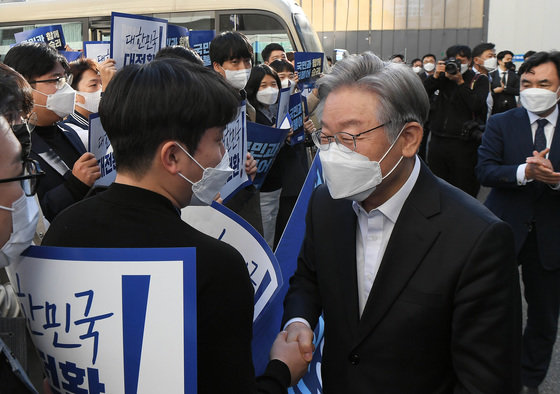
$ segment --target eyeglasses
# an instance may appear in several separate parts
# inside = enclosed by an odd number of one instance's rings
[[[330,144],[334,141],[341,150],[348,153],[355,151],[357,147],[357,138],[365,134],[380,128],[386,125],[391,122],[387,122],[380,125],[355,135],[345,132],[338,132],[333,135],[327,135],[320,129],[316,131],[311,134],[314,144],[321,150],[325,151],[330,148]]]
[[[0,183],[6,183],[11,182],[20,181],[22,189],[27,196],[34,196],[37,190],[38,180],[39,177],[45,175],[45,172],[41,170],[38,162],[34,160],[30,159],[25,159],[23,162],[23,166],[24,170],[22,175],[12,178],[0,179]]]
[[[70,86],[73,80],[73,76],[72,74],[64,76],[60,76],[55,78],[43,80],[35,80],[29,81],[30,84],[41,83],[56,83],[56,86],[57,90],[61,89],[67,82]]]

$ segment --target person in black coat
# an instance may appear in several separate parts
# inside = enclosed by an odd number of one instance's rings
[[[505,50],[498,53],[497,56],[498,67],[496,70],[489,74],[491,78],[491,88],[493,100],[492,113],[493,114],[504,112],[517,107],[517,96],[519,96],[519,77],[515,71],[515,66],[512,61],[513,57],[513,52]]]

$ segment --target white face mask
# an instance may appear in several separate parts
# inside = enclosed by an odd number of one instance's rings
[[[175,144],[196,163],[203,171],[203,175],[201,179],[194,183],[180,173],[177,174],[188,182],[192,184],[193,195],[189,205],[193,206],[210,205],[216,196],[225,184],[233,172],[233,170],[229,165],[230,163],[228,151],[226,150],[219,164],[215,167],[209,167],[205,168],[197,161],[178,143]]]
[[[534,113],[539,114],[543,113],[551,109],[557,103],[559,99],[557,96],[558,90],[554,92],[547,89],[537,88],[530,88],[520,91],[520,101],[523,107],[529,111]]]
[[[97,113],[101,97],[101,89],[97,90],[99,91],[93,92],[83,92],[77,91],[77,95],[84,97],[85,103],[81,103],[76,100],[76,105],[92,113]]]
[[[0,209],[7,210],[12,212],[12,232],[10,237],[0,251],[0,267],[4,267],[15,262],[19,261],[21,253],[30,246],[34,237],[39,217],[39,209],[34,197],[23,194],[18,200],[14,201],[11,208],[0,205]]]
[[[286,89],[287,88],[290,86],[290,80],[287,78],[281,81],[281,85],[282,89]]]
[[[418,66],[414,67],[411,69],[416,73],[420,73],[418,72],[422,71],[422,67]]]
[[[278,98],[278,94],[279,90],[273,87],[269,87],[258,91],[256,97],[258,101],[262,104],[267,105],[271,105],[276,103]]]
[[[485,60],[483,66],[488,72],[493,72],[497,67],[497,58],[493,57]]]
[[[226,79],[234,88],[240,90],[244,88],[249,78],[251,73],[251,69],[232,70],[228,70],[221,68],[225,71]]]
[[[333,199],[340,199],[344,198],[359,202],[363,201],[373,193],[376,188],[385,178],[391,174],[400,163],[403,157],[401,157],[392,169],[384,176],[382,174],[380,164],[395,144],[404,128],[404,125],[397,137],[379,161],[370,161],[369,158],[356,152],[344,152],[333,142],[328,150],[319,152],[323,172],[328,189],[330,194]]]
[[[432,72],[435,68],[435,64],[433,63],[427,63],[423,65],[424,70],[427,72]]]
[[[461,74],[463,74],[468,70],[469,66],[469,64],[461,64],[460,70]]]
[[[47,96],[46,105],[34,104],[39,107],[44,107],[50,110],[59,116],[59,117],[64,118],[70,114],[74,112],[75,98],[76,92],[71,86],[66,83],[63,87],[52,94],[48,95],[33,88],[33,90],[45,96]]]

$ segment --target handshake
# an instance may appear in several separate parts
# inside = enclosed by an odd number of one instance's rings
[[[286,330],[279,333],[272,346],[270,353],[270,360],[278,359],[287,365],[290,371],[291,377],[291,386],[296,385],[300,379],[304,376],[307,371],[308,366],[312,359],[314,350],[313,339],[313,332],[306,324],[299,322],[293,322],[288,326]]]

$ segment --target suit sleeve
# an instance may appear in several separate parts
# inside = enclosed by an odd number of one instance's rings
[[[475,171],[478,180],[483,186],[494,187],[520,187],[517,183],[516,172],[518,167],[521,163],[512,165],[504,163],[504,134],[506,131],[503,126],[502,115],[496,117],[492,117],[488,120],[481,144],[478,150],[478,162]]]
[[[315,231],[314,227],[316,219],[313,213],[314,204],[317,194],[317,189],[311,197],[307,212],[305,238],[300,253],[296,270],[290,281],[290,286],[284,301],[284,313],[282,321],[282,327],[291,319],[296,317],[303,318],[314,328],[321,314],[322,310],[321,300],[316,273],[316,263],[314,258],[315,240]]]
[[[452,353],[453,363],[457,376],[457,382],[454,393],[518,393],[520,388],[521,311],[521,305],[518,272],[514,254],[514,246],[513,235],[508,225],[502,222],[494,222],[481,235],[476,242],[460,276],[457,287],[452,322]]]
[[[424,81],[423,84],[427,93],[430,97],[434,94],[436,90],[440,89],[442,85],[443,78],[438,78],[436,79],[433,75],[429,75]]]
[[[485,113],[487,107],[486,103],[490,88],[488,80],[486,76],[481,75],[475,82],[473,89],[471,89],[471,81],[462,84],[457,91],[457,95],[463,102],[466,105],[470,112],[477,114]]]
[[[508,79],[507,84],[504,90],[504,94],[505,93],[513,95],[519,95],[520,86],[519,85],[519,78],[515,72],[511,72],[509,73],[508,74]]]

